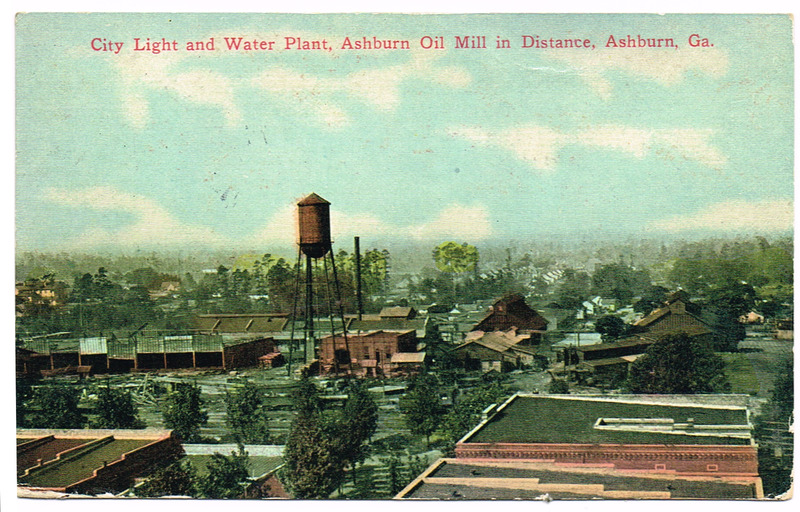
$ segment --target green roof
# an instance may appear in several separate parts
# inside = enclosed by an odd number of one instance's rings
[[[104,463],[109,464],[121,458],[123,454],[141,447],[151,442],[151,439],[116,439],[89,450],[77,456],[35,472],[24,478],[26,484],[37,487],[65,487],[92,476],[94,470],[102,467]]]
[[[693,418],[694,425],[723,425],[748,426],[747,410],[743,407],[640,403],[596,397],[517,395],[500,407],[495,415],[468,437],[466,443],[561,443],[584,444],[673,444],[718,445],[750,445],[752,439],[720,435],[696,435],[647,431],[604,429],[594,428],[599,418],[624,418],[639,419],[668,418],[681,423]]]

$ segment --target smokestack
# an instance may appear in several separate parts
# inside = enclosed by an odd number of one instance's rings
[[[355,238],[354,236],[356,277],[356,288],[357,310],[357,316],[358,322],[362,320],[363,309],[362,296],[361,260],[360,251],[360,239],[357,235]]]

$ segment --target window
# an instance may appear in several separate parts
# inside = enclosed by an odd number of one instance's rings
[[[655,470],[666,470],[666,465],[664,464],[655,464]]]
[[[707,471],[714,472],[718,471],[718,465],[716,464],[708,464],[707,467]]]

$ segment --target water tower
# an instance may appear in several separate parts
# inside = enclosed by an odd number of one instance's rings
[[[302,318],[303,340],[303,358],[307,365],[317,358],[317,340],[315,330],[315,311],[326,313],[329,318],[331,335],[336,341],[336,330],[334,318],[337,312],[341,323],[341,332],[348,357],[347,365],[349,369],[349,353],[340,288],[332,246],[330,223],[330,203],[314,192],[297,203],[298,209],[298,252],[296,281],[290,340],[289,372],[290,376],[294,345],[295,319]],[[299,289],[303,283],[305,290],[305,301],[301,316],[297,313],[300,296]],[[303,256],[305,254],[305,278],[302,277]],[[329,274],[328,260],[332,272]],[[337,360],[335,371],[339,370]],[[334,311],[336,304],[339,311]],[[320,259],[322,270],[320,274]]]

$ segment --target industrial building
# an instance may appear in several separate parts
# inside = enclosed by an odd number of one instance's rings
[[[492,406],[484,410],[485,419],[457,443],[454,458],[438,460],[397,495],[398,499],[534,499],[545,495],[553,499],[667,499],[671,498],[740,499],[763,498],[763,491],[758,473],[757,448],[754,441],[745,397],[733,395],[701,396],[666,395],[652,396],[628,395],[614,396],[532,395],[517,394],[498,407]]]
[[[422,364],[425,356],[414,355],[411,360],[395,357],[398,353],[411,354],[417,354],[417,339],[415,330],[399,331],[379,331],[343,336],[325,336],[320,341],[320,360],[322,373],[343,373],[364,376],[386,376],[394,374],[399,369],[415,362]]]
[[[277,352],[274,340],[269,338],[242,339],[238,337],[232,338],[218,334],[175,335],[142,336],[126,339],[111,337],[63,338],[43,338],[27,340],[18,352],[17,370],[28,375],[72,372],[81,373],[95,373],[207,368],[229,369],[259,365],[259,358]]]
[[[119,493],[132,486],[135,478],[148,474],[153,468],[176,459],[182,455],[183,450],[178,439],[173,436],[171,431],[161,430],[92,430],[88,429],[56,430],[18,429],[16,434],[17,440],[17,471],[18,489],[86,494]]]

